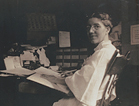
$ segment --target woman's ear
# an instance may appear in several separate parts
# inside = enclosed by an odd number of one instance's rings
[[[106,31],[109,35],[109,33],[111,29],[109,26],[107,28],[106,26]]]

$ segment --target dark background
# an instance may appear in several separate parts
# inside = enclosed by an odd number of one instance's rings
[[[71,33],[71,38],[72,44],[73,46],[77,46],[82,45],[87,42],[86,31],[85,27],[86,25],[86,16],[95,11],[99,9],[100,10],[106,11],[110,13],[114,18],[114,22],[118,23],[119,22],[121,13],[120,12],[121,4],[120,0],[85,0],[87,1],[81,0],[0,0],[0,26],[1,44],[4,45],[8,45],[14,42],[16,42],[25,43],[27,39],[27,14],[30,13],[48,13],[55,14],[56,17],[57,31],[70,31]],[[76,42],[79,41],[78,43]]]

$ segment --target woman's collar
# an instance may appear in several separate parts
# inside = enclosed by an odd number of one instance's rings
[[[110,44],[111,44],[111,41],[110,40],[107,40],[100,42],[96,48],[93,50],[95,51],[100,49],[104,47],[105,45]]]

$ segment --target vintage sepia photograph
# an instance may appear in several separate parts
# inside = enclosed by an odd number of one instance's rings
[[[0,106],[139,106],[139,0],[0,0]]]

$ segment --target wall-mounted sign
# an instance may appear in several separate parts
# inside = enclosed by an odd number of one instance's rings
[[[70,47],[71,46],[70,41],[70,32],[64,31],[59,31],[59,47]]]
[[[137,25],[131,25],[131,30],[130,28],[131,33],[130,31],[131,39],[131,45],[134,45],[139,44],[139,24]]]

